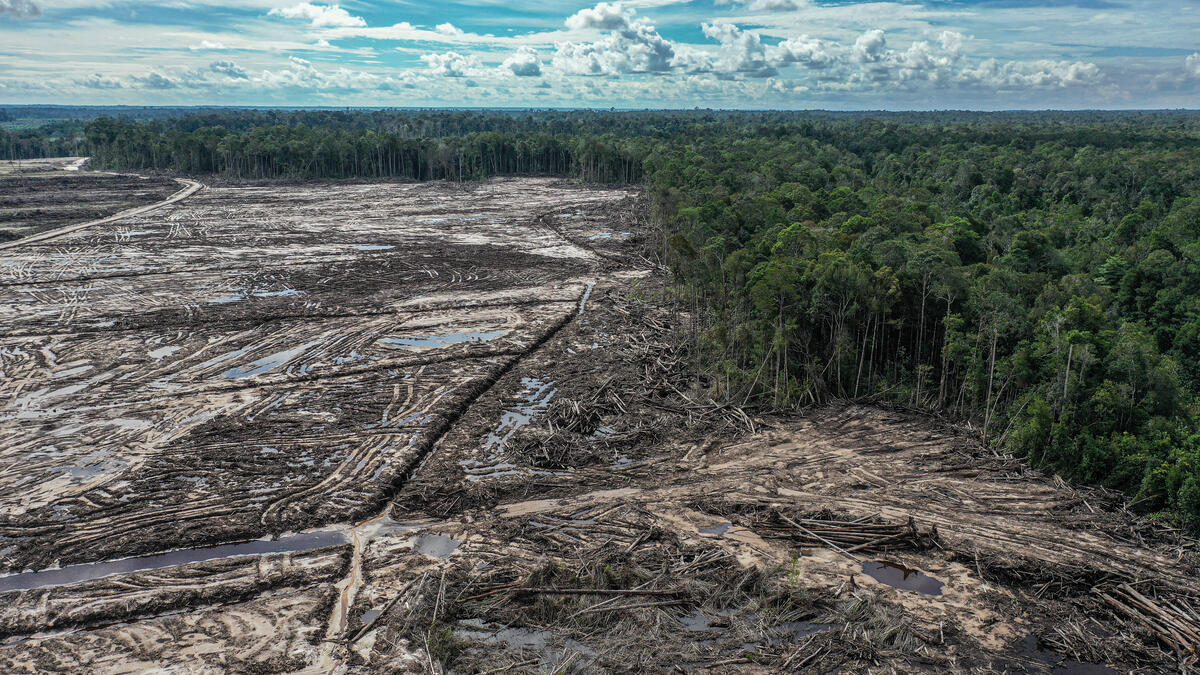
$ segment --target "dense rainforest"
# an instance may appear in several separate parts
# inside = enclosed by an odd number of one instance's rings
[[[0,135],[0,150],[78,147],[101,169],[157,169],[240,178],[334,178],[473,179],[506,174],[560,175],[596,182],[644,183],[661,230],[660,255],[676,276],[675,292],[690,312],[699,367],[714,394],[741,405],[783,409],[841,399],[892,401],[973,422],[991,443],[1072,479],[1126,492],[1135,509],[1200,530],[1200,113],[827,113],[431,111],[209,111],[139,121],[104,117]]]

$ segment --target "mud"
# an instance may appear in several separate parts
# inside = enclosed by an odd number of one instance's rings
[[[66,225],[103,218],[128,209],[161,201],[179,190],[179,183],[168,178],[57,171],[53,173],[5,172],[0,168],[0,243],[52,230]]]
[[[473,186],[394,184],[212,187],[158,212],[1,253],[0,319],[15,327],[0,344],[0,433],[15,441],[0,454],[1,550],[8,571],[100,564],[164,553],[179,563],[46,586],[7,576],[19,588],[0,594],[0,668],[8,672],[469,672],[1179,672],[1192,659],[1110,603],[1132,594],[1185,613],[1200,595],[1194,542],[1129,515],[1111,494],[1072,487],[981,448],[968,433],[922,415],[877,407],[841,406],[764,419],[711,401],[689,365],[687,317],[673,310],[670,285],[650,261],[643,202],[637,193],[523,178]],[[283,546],[322,531],[305,550],[231,548],[208,560],[205,546]],[[117,227],[150,233],[116,241]]]

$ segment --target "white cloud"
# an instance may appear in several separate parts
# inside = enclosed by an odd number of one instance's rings
[[[440,34],[448,36],[461,36],[465,34],[464,31],[455,26],[451,23],[447,22],[448,23],[443,23],[436,26],[435,30]]]
[[[160,90],[175,89],[180,87],[180,83],[177,79],[156,71],[152,72],[145,76],[136,76],[132,79],[142,88]]]
[[[764,45],[759,34],[742,30],[738,26],[724,22],[702,24],[703,33],[708,37],[719,41],[722,47],[716,66],[720,72],[745,74],[752,77],[769,77],[777,74],[777,69],[768,62]]]
[[[752,77],[773,77],[779,74],[778,69],[788,65],[797,64],[812,69],[824,69],[838,62],[840,57],[835,46],[805,35],[785,40],[776,46],[765,45],[758,33],[746,31],[730,23],[718,22],[710,24],[703,24],[702,28],[705,35],[722,43],[714,67],[719,72],[728,74],[739,73]]]
[[[327,71],[318,70],[310,61],[293,56],[289,58],[289,66],[283,69],[262,71],[260,75],[251,77],[251,82],[256,86],[263,86],[275,89],[298,89],[322,92],[342,92],[375,90],[392,88],[398,80],[391,78],[385,78],[368,72],[351,70],[343,67]]]
[[[455,52],[447,52],[438,54],[427,54],[420,57],[427,65],[432,74],[448,77],[463,77],[473,67],[478,66],[478,61],[474,55],[465,55]]]
[[[1185,62],[1185,66],[1189,76],[1196,78],[1200,78],[1200,52],[1196,52],[1188,56]]]
[[[816,69],[825,68],[833,64],[838,60],[838,56],[829,45],[818,39],[802,35],[784,41],[777,46],[775,53],[775,57],[780,64],[799,64]]]
[[[513,74],[519,77],[537,77],[542,75],[542,71],[541,62],[535,50],[529,47],[522,46],[514,54],[510,56],[503,62],[501,67],[509,69]]]
[[[857,38],[852,49],[854,59],[862,63],[873,63],[881,61],[887,49],[887,44],[884,31],[880,29],[874,29],[866,32]]]
[[[565,21],[567,27],[573,30],[595,29],[611,31],[627,29],[630,24],[630,19],[634,11],[629,9],[628,13],[619,2],[614,3],[602,2],[593,8],[580,10]]]
[[[229,48],[221,42],[204,39],[198,44],[190,46],[189,49],[193,51],[221,51]]]
[[[566,25],[573,30],[597,29],[610,32],[598,41],[580,43],[565,41],[556,43],[557,50],[551,62],[556,69],[568,74],[592,75],[628,73],[659,73],[671,70],[675,56],[675,46],[659,34],[654,25],[644,19],[636,18],[634,10],[624,9],[620,3],[600,2],[595,8],[582,10],[567,19]]]
[[[29,19],[41,17],[41,9],[31,0],[0,0],[0,16],[8,15],[18,19]]]
[[[1018,89],[1052,89],[1076,86],[1095,86],[1105,79],[1103,72],[1093,63],[1041,60],[1028,63],[1014,62],[1001,62],[995,59],[987,59],[976,66],[964,69],[955,77],[958,83],[1000,91]]]
[[[250,77],[248,71],[231,61],[224,60],[212,62],[209,67],[209,71],[226,76],[232,79],[246,80]]]
[[[320,5],[304,2],[290,7],[272,9],[268,14],[272,16],[278,16],[289,19],[299,19],[310,20],[313,28],[351,27],[366,27],[366,22],[363,18],[352,15],[337,5]]]
[[[124,83],[119,79],[106,76],[100,73],[96,73],[87,77],[74,81],[77,85],[85,88],[107,90],[120,89],[124,87]]]

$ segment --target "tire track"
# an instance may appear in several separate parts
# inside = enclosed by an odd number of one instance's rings
[[[157,203],[126,210],[108,217],[62,228],[26,237],[10,242],[0,244],[0,251],[9,250],[25,245],[47,241],[88,228],[121,220],[130,217],[144,214],[181,201],[191,196],[205,187],[202,183],[188,179],[176,178],[176,181],[185,187],[165,200]]]

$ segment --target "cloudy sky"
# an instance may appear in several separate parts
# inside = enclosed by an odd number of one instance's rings
[[[564,0],[343,0],[339,3],[277,0],[0,0],[0,104],[234,105],[849,109],[1200,108],[1200,0],[907,0],[887,3],[852,0],[633,0],[599,4]]]

